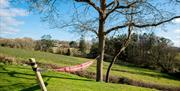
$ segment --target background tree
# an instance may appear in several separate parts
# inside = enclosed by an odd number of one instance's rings
[[[84,36],[81,36],[79,44],[79,50],[83,53],[85,54],[87,49],[86,41],[85,40]]]
[[[180,63],[176,58],[178,54],[178,48],[174,47],[173,46],[171,40],[161,37],[156,36],[154,33],[150,33],[138,34],[133,33],[132,36],[132,38],[128,47],[122,53],[117,59],[121,60],[127,63],[135,64],[135,65],[140,67],[153,69],[164,72],[169,73],[176,73],[180,71],[178,66]],[[111,37],[106,40],[106,54],[113,56],[115,52],[114,50],[121,48],[122,42],[126,37],[128,35],[120,35],[113,38]],[[118,61],[117,63],[119,64]],[[109,50],[110,49],[112,50]]]
[[[98,55],[98,42],[94,37],[91,42],[92,42],[92,43],[89,54],[88,53],[88,57],[92,58],[96,58]]]
[[[52,38],[51,35],[44,35],[42,36],[40,41],[36,41],[35,51],[36,50],[47,51],[52,47],[54,46],[53,40],[50,39]]]
[[[72,21],[65,26],[73,26],[73,27],[82,31],[89,31],[95,34],[98,38],[99,43],[98,44],[98,50],[99,57],[97,61],[97,72],[96,81],[102,81],[103,79],[103,62],[104,56],[105,40],[107,35],[111,33],[117,33],[117,31],[121,31],[127,29],[128,27],[132,28],[136,30],[140,28],[155,27],[180,17],[176,12],[176,11],[179,7],[179,3],[174,0],[166,0],[162,1],[150,0],[152,1],[146,0],[94,0],[72,0],[80,3],[78,4],[74,3],[75,10],[74,11],[78,14],[76,14],[72,11],[74,18],[73,16]],[[64,24],[64,21],[59,18],[59,10],[61,10],[60,5],[62,2],[62,0],[31,0],[30,4],[38,10],[45,15],[45,20],[47,20],[50,22],[51,26],[58,28]],[[128,15],[133,15],[133,19],[126,18],[130,16]],[[118,50],[125,50],[125,46]],[[110,69],[114,61],[112,61],[110,66],[109,67]],[[123,44],[128,44],[125,40]],[[80,10],[80,12],[78,11],[76,10]],[[63,23],[59,22],[63,21]],[[84,13],[81,12],[84,11]],[[167,8],[164,7],[169,7]],[[131,37],[127,38],[128,39]],[[119,54],[122,52],[118,53]]]
[[[77,42],[75,41],[71,41],[69,44],[71,48],[77,48],[78,46]]]

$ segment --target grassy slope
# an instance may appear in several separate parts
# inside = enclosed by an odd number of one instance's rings
[[[74,75],[65,73],[55,72],[49,72],[51,71],[42,73],[43,75],[44,82],[47,83],[47,87],[48,91],[121,91],[133,91],[131,90],[138,91],[151,91],[154,89],[150,89],[132,86],[117,84],[98,83],[93,80],[88,79],[84,78]],[[10,65],[6,65],[0,64],[0,91],[39,91],[39,87],[37,83],[36,82],[34,73],[31,69],[30,67],[24,66]]]
[[[124,66],[114,65],[111,74],[113,75],[127,77],[127,78],[139,81],[141,81],[149,83],[153,83],[170,86],[180,86],[180,81],[176,80],[174,80],[174,78],[166,74],[165,74],[151,70],[134,67],[130,67]],[[18,49],[4,48],[0,47],[0,53],[7,55],[18,57],[20,59],[27,59],[33,57],[37,59],[38,61],[52,63],[60,65],[58,66],[70,65],[82,63],[85,61],[89,60],[88,59],[73,57],[66,56],[53,54],[49,53],[40,52],[30,51],[29,51]],[[90,71],[96,72],[95,71],[95,64],[89,68],[87,69]],[[107,69],[108,63],[104,63],[104,69]]]
[[[180,60],[180,52],[176,58]]]
[[[114,65],[111,72],[111,75],[119,76],[124,77],[135,80],[140,81],[144,81],[142,82],[157,84],[169,86],[178,87],[180,86],[180,81],[173,77],[163,73],[158,72],[151,70],[135,67],[131,67],[120,65],[122,66],[116,65]],[[93,67],[91,67],[87,70],[92,71],[92,69],[95,73],[95,66],[94,64]],[[109,63],[103,63],[105,64],[104,67],[105,65],[104,70],[104,75],[107,68],[108,64]]]
[[[30,58],[35,58],[37,61],[45,63],[55,63],[60,66],[74,65],[77,64],[83,63],[83,62],[88,60],[84,58],[72,57],[61,55],[60,55],[49,53],[37,51],[33,51],[27,50],[18,49],[6,48],[0,47],[0,54],[3,54],[15,57],[19,59],[23,59],[28,60]]]

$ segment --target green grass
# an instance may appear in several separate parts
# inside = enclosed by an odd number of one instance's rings
[[[178,56],[176,57],[179,61],[180,59],[180,53],[178,53]]]
[[[111,70],[111,75],[119,76],[124,77],[138,81],[142,81],[143,82],[156,84],[168,86],[180,87],[180,81],[175,78],[163,73],[157,72],[157,71],[140,68],[136,67],[132,67],[120,65],[113,65],[112,72]],[[16,49],[6,48],[0,47],[0,54],[7,55],[11,56],[16,57],[19,59],[28,59],[32,57],[36,58],[36,60],[42,62],[47,63],[51,63],[56,64],[60,66],[71,65],[82,63],[88,60],[90,60],[89,59],[74,57],[60,55],[48,53],[43,52],[31,51],[24,50],[20,49]],[[94,63],[91,67],[87,69],[88,71],[95,72],[96,68],[96,63]],[[104,75],[109,63],[105,62],[104,65]]]
[[[148,83],[157,84],[168,86],[179,87],[180,85],[180,81],[175,79],[178,79],[176,78],[175,78],[167,74],[159,72],[152,70],[146,69],[135,67],[131,67],[120,65],[115,65],[117,64],[113,65],[111,72],[111,75],[119,76],[128,78],[133,80],[140,81]],[[105,61],[104,66],[104,74],[105,74],[109,63],[106,63]],[[88,70],[91,71],[95,72],[95,63],[92,68],[91,66]]]
[[[54,72],[49,71],[47,72],[42,73],[44,81],[45,81],[48,91],[121,91],[119,90],[124,91],[153,91],[153,89],[144,88],[126,85],[119,84],[101,83],[96,82],[93,80],[88,79],[84,78],[74,75],[66,73]],[[30,67],[26,66],[10,65],[6,65],[0,64],[0,91],[40,91],[40,89],[37,83],[36,84],[35,75],[33,71],[32,71]]]

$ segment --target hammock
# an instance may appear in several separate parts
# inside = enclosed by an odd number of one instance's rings
[[[56,68],[53,70],[60,72],[72,72],[79,71],[83,70],[87,68],[91,65],[92,65],[94,61],[89,61],[78,65],[72,66],[68,66],[64,67]]]

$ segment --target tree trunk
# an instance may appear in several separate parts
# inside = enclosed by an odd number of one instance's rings
[[[99,54],[98,52],[99,56],[99,57],[97,61],[97,68],[96,71],[97,69],[97,74],[96,81],[100,82],[103,81],[103,66],[104,52],[105,42],[105,38],[104,37],[106,36],[103,35],[101,36],[99,36],[99,48],[98,46],[99,50]]]
[[[122,52],[125,48],[126,47],[122,47],[118,53],[114,56],[109,66],[108,67],[106,74],[106,80],[104,81],[109,82],[109,76],[112,66],[115,62],[117,58]]]
[[[112,67],[112,66],[114,63],[117,57],[118,56],[114,56],[109,66],[108,67],[106,74],[106,80],[104,81],[109,82],[109,77],[110,71]]]
[[[104,50],[105,45],[105,41],[104,28],[104,23],[102,17],[99,21],[99,30],[98,39],[99,37],[98,51],[99,57],[97,61],[97,67],[96,71],[97,69],[96,81],[98,82],[103,81],[103,66],[104,52],[105,48]]]
[[[106,75],[106,82],[109,82],[109,76],[112,66],[115,62],[117,58],[125,49],[128,45],[131,38],[131,27],[129,24],[128,29],[128,35],[126,40],[123,46],[122,47],[113,58],[113,59],[108,67]]]
[[[105,24],[106,10],[106,0],[100,0],[100,4],[102,12],[99,13],[99,25],[98,36],[99,40],[98,51],[99,57],[97,61],[97,65],[96,68],[97,66],[96,73],[97,73],[96,77],[96,81],[99,82],[103,81],[103,64],[104,54],[105,40],[104,26]]]

